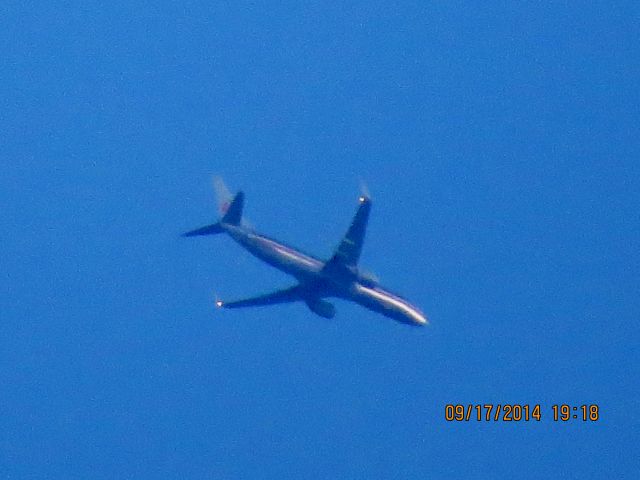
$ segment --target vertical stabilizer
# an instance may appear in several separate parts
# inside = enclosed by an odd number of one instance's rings
[[[217,200],[218,206],[219,214],[222,218],[226,214],[230,206],[233,199],[233,196],[225,184],[221,177],[215,176],[213,179],[213,184]]]
[[[240,190],[233,199],[224,215],[221,220],[222,223],[224,223],[237,226],[241,224],[243,207],[244,203],[244,193]]]

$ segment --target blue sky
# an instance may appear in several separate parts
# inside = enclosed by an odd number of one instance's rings
[[[636,2],[538,2],[526,5],[492,2],[363,2],[328,7],[325,2],[71,2],[4,2],[0,7],[1,93],[0,258],[0,475],[4,478],[595,478],[632,478],[640,469],[638,458],[638,247],[638,8]],[[179,233],[215,220],[211,175],[222,174],[232,188],[246,191],[246,213],[258,230],[322,257],[329,257],[356,210],[359,181],[366,181],[375,201],[361,264],[421,307],[432,320],[430,328],[412,329],[347,303],[337,301],[338,315],[331,322],[311,314],[302,304],[243,311],[215,311],[214,297],[237,298],[288,285],[292,280],[256,260],[226,238],[181,239]],[[540,403],[544,419],[538,422],[445,422],[446,403]],[[551,404],[599,404],[602,419],[595,423],[552,421]]]

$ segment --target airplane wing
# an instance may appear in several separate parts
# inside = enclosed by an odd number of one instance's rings
[[[292,302],[302,300],[302,293],[303,289],[300,284],[295,286],[263,295],[251,298],[230,302],[217,301],[216,306],[224,308],[236,308],[260,306],[272,305],[282,303]]]
[[[349,266],[355,266],[359,259],[364,241],[366,229],[371,208],[371,201],[368,197],[363,195],[359,199],[360,204],[356,213],[348,230],[343,238],[334,255],[328,263],[338,263]]]

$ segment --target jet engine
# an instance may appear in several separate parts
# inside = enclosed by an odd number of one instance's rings
[[[311,311],[322,317],[330,319],[335,316],[336,312],[334,305],[324,300],[319,299],[315,300],[309,301],[306,302]]]

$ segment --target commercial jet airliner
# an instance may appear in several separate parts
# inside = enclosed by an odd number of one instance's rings
[[[305,302],[311,311],[325,318],[334,318],[336,311],[335,306],[324,299],[334,297],[352,301],[366,308],[406,324],[420,326],[428,323],[426,316],[417,308],[405,299],[381,287],[377,280],[359,269],[358,262],[362,248],[371,207],[371,201],[368,195],[360,195],[358,208],[351,224],[333,256],[327,261],[320,260],[254,231],[243,219],[244,193],[239,191],[233,198],[220,178],[214,180],[221,217],[220,221],[183,234],[186,237],[226,233],[235,241],[257,258],[292,276],[297,280],[297,285],[253,298],[229,302],[217,300],[216,305],[220,308],[236,308],[261,306],[300,301]]]

